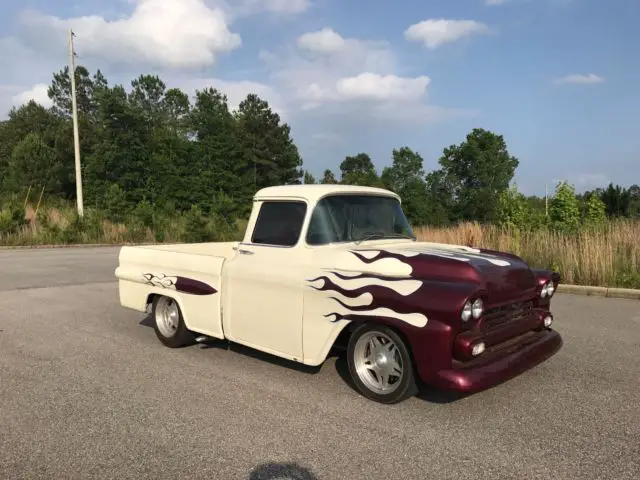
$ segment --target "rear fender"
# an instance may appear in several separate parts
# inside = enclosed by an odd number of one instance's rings
[[[184,322],[187,329],[192,331],[192,326],[189,317],[188,312],[185,308],[184,303],[180,295],[169,292],[163,289],[154,289],[148,294],[146,302],[147,311],[151,314],[153,314],[153,302],[156,297],[162,297],[162,296],[173,299],[178,305]]]

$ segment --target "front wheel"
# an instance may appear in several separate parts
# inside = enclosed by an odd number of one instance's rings
[[[363,325],[353,332],[350,338],[347,350],[348,365],[351,377],[358,391],[367,398],[383,404],[395,404],[415,395],[418,391],[411,357],[407,346],[402,338],[391,328],[381,325]]]
[[[152,311],[154,319],[154,328],[157,338],[166,346],[172,348],[178,348],[186,345],[190,343],[194,336],[186,327],[179,305],[174,299],[164,296],[158,296],[154,298]]]

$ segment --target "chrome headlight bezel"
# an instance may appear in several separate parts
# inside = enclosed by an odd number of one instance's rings
[[[540,294],[540,297],[544,299],[545,298],[548,296],[548,287],[550,283],[551,282],[545,282],[545,283],[542,287]]]
[[[547,283],[547,297],[551,298],[554,295],[555,291],[555,286],[552,280]]]
[[[555,286],[552,280],[548,280],[550,281],[545,282],[541,290],[540,295],[541,298],[550,298],[554,295],[555,291]]]
[[[484,304],[481,298],[477,298],[473,303],[471,309],[472,307],[472,314],[473,318],[477,320],[481,317],[484,312]]]
[[[481,317],[484,312],[484,304],[482,298],[478,298],[472,299],[466,301],[462,310],[461,314],[461,318],[464,323],[468,322],[472,319],[477,320]]]
[[[464,305],[461,313],[461,317],[462,321],[466,323],[467,322],[472,318],[472,304],[470,301],[466,301]]]

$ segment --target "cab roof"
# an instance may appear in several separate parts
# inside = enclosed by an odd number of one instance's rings
[[[286,185],[267,187],[260,190],[254,195],[254,200],[270,199],[275,198],[302,198],[311,203],[315,203],[321,198],[331,194],[381,195],[395,198],[400,200],[400,196],[389,190],[380,188],[351,185],[331,184],[299,184],[297,185]]]

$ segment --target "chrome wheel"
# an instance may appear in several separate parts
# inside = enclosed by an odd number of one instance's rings
[[[398,346],[388,335],[378,331],[371,331],[363,334],[357,341],[353,353],[353,359],[356,372],[359,378],[365,386],[373,392],[386,395],[392,393],[400,386],[404,371],[403,361]]]
[[[167,338],[173,337],[177,332],[180,322],[180,314],[178,306],[174,299],[166,297],[162,297],[157,304],[155,312],[155,320],[158,329],[163,336]]]

